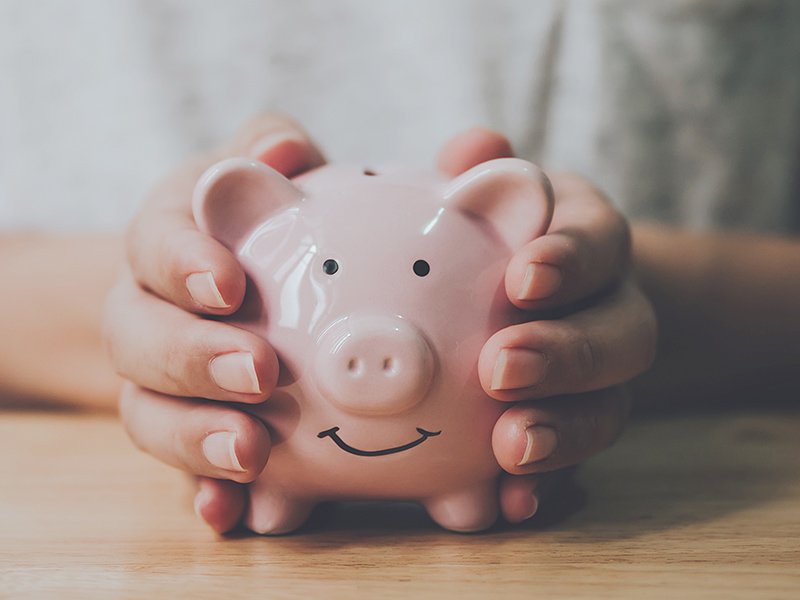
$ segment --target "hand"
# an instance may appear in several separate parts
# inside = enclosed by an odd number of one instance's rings
[[[652,305],[626,275],[630,261],[630,233],[626,221],[598,190],[578,176],[562,174],[551,177],[556,207],[548,233],[525,246],[510,260],[505,281],[508,299],[519,308],[533,311],[539,320],[508,327],[487,340],[479,359],[479,376],[487,395],[512,404],[494,426],[493,448],[499,464],[507,471],[500,483],[500,503],[504,518],[513,523],[533,516],[548,485],[544,475],[587,459],[612,444],[622,430],[629,411],[629,399],[622,384],[646,370],[654,359],[657,327]],[[453,140],[442,152],[439,168],[453,176],[489,159],[511,156],[510,144],[501,135],[483,130],[472,130]]]
[[[246,491],[241,484],[256,478],[266,463],[269,446],[268,432],[260,423],[242,412],[217,404],[174,397],[128,385],[123,393],[121,407],[124,421],[136,444],[168,463],[201,475],[195,505],[199,514],[218,532],[227,531],[238,523],[245,505]],[[261,394],[250,397],[232,396],[206,385],[201,391],[199,382],[209,379],[195,374],[206,362],[187,369],[181,358],[195,347],[164,336],[156,344],[135,346],[136,340],[149,338],[130,316],[128,331],[118,326],[121,315],[139,315],[143,323],[159,316],[155,306],[161,306],[161,326],[154,326],[155,333],[169,331],[169,319],[174,319],[173,329],[184,337],[189,321],[180,321],[188,317],[196,328],[207,322],[188,315],[138,288],[131,279],[121,283],[108,307],[109,343],[120,371],[138,383],[173,395],[206,396],[223,400],[259,401],[268,396],[274,381],[273,355],[263,342],[249,340],[257,348],[260,342],[263,355],[252,351]],[[572,411],[565,410],[566,400],[549,411],[546,405],[516,405],[501,417],[495,431],[495,451],[501,464],[510,472],[534,473],[572,463],[610,443],[625,419],[612,417],[614,407],[626,410],[625,398],[613,390],[598,393],[599,398],[587,393],[570,404]],[[159,295],[198,313],[204,310],[187,300],[181,284],[187,274],[204,271],[186,266],[194,258],[192,251],[183,256],[183,245],[172,252],[179,257],[160,279],[174,282],[160,289],[148,272],[159,272],[158,264],[164,264],[167,235],[154,247],[161,248],[137,265],[137,253],[146,252],[153,244],[153,231],[147,222],[162,220],[164,211],[170,212],[168,198],[184,216],[172,231],[190,230],[193,238],[198,235],[188,209],[191,189],[207,162],[172,177],[156,192],[131,230],[129,249],[134,273],[145,273],[137,279],[145,290],[163,290]],[[605,442],[597,434],[576,453],[562,442],[553,456],[530,467],[516,467],[514,443],[522,431],[527,448],[526,423],[558,424],[559,440],[577,431],[563,424],[575,423],[596,413],[608,418],[596,421],[616,426],[606,430]],[[485,160],[511,155],[508,141],[496,134],[482,130],[473,130],[453,140],[441,153],[439,169],[453,176]],[[505,517],[515,522],[529,515],[543,486],[540,476],[506,476],[501,485],[501,503]],[[290,176],[323,162],[319,153],[302,134],[291,142],[280,142],[259,157]],[[217,269],[209,268],[228,308],[206,309],[209,314],[227,314],[239,306],[242,288],[235,287],[238,265],[228,263]],[[519,301],[512,294],[512,301],[527,309],[561,306],[572,298],[589,294],[585,279],[574,288],[570,297],[568,284],[546,301]],[[534,243],[533,251],[555,248],[557,256],[570,257],[568,242],[559,256],[558,230],[559,214],[568,225],[570,211],[557,209],[554,224],[547,236],[553,244]],[[613,266],[594,280],[596,289],[625,269],[628,245],[624,243],[620,257],[610,257]],[[502,335],[513,335],[513,327],[492,337],[481,357],[481,379],[490,389],[494,370],[486,377],[486,356],[491,364],[492,341],[502,343]],[[149,367],[116,354],[141,355],[161,344],[167,346],[167,356],[151,357]],[[539,396],[532,391],[489,390],[492,395],[506,401]],[[507,283],[514,288],[515,265],[526,261],[528,246],[509,265]],[[605,318],[586,309],[587,323],[577,319],[572,326],[578,330]],[[568,282],[600,261],[590,261],[564,279]],[[231,257],[222,247],[214,248],[219,262]],[[211,438],[207,432],[230,432],[232,436]],[[563,236],[579,239],[578,232],[570,232],[567,224]],[[564,203],[579,214],[581,202]],[[211,322],[218,333],[229,327],[217,322]],[[197,339],[208,341],[211,331],[198,333]],[[570,268],[569,259],[552,263]],[[136,298],[151,303],[149,311]],[[541,287],[541,276],[532,285]],[[584,252],[575,252],[576,259],[584,256]],[[622,313],[626,307],[613,303]],[[588,372],[585,385],[592,385]],[[204,239],[204,243],[214,245],[213,240]],[[204,357],[214,354],[206,349]],[[601,373],[595,381],[604,381]],[[161,235],[169,234],[169,227]]]
[[[191,213],[191,199],[195,183],[208,166],[226,157],[247,155],[262,161],[290,177],[324,163],[322,154],[296,124],[281,116],[267,115],[249,123],[229,146],[209,157],[190,162],[167,177],[151,194],[126,235],[129,268],[110,295],[105,313],[105,336],[116,370],[132,383],[125,384],[120,399],[121,418],[131,438],[142,449],[169,464],[201,477],[196,506],[201,515],[216,531],[225,531],[237,524],[246,500],[241,484],[254,480],[265,466],[271,446],[268,431],[259,420],[232,407],[226,407],[225,402],[260,403],[270,396],[277,380],[278,364],[274,351],[262,338],[226,323],[204,319],[200,315],[227,315],[236,311],[243,299],[246,277],[235,257],[222,245],[198,231]]]

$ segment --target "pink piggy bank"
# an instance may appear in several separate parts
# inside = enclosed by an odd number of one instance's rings
[[[552,214],[552,193],[540,169],[524,160],[506,158],[486,162],[449,181],[438,174],[399,169],[376,173],[353,167],[325,166],[290,181],[265,165],[244,159],[228,159],[207,170],[195,190],[194,213],[198,226],[236,253],[248,276],[248,292],[233,322],[266,338],[275,350],[282,366],[277,390],[264,405],[243,407],[264,420],[274,444],[265,470],[250,487],[250,504],[244,523],[256,533],[287,533],[302,525],[317,502],[369,498],[420,501],[434,521],[452,531],[479,531],[492,525],[498,516],[497,483],[500,469],[492,453],[491,436],[498,417],[507,406],[486,396],[479,383],[477,365],[481,347],[491,335],[525,316],[506,299],[504,272],[512,252],[546,231]]]

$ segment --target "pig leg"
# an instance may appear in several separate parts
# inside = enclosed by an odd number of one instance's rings
[[[493,479],[487,482],[482,482],[471,487],[426,499],[423,504],[431,518],[442,527],[450,530],[462,532],[473,532],[483,530],[489,527],[496,521],[498,514],[498,496],[497,481]]]
[[[246,513],[244,521],[245,526],[256,533],[264,535],[276,535],[288,533],[300,527],[307,519],[316,503],[287,494],[281,490],[266,483],[257,482],[250,485],[250,501]]]

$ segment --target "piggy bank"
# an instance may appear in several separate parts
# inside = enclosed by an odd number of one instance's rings
[[[287,533],[302,525],[317,502],[334,500],[408,500],[420,502],[434,521],[452,531],[478,531],[491,526],[498,516],[498,465],[492,453],[491,436],[498,417],[507,406],[488,397],[479,384],[477,366],[481,346],[498,330],[525,318],[507,299],[504,284],[505,269],[513,251],[546,231],[552,212],[552,194],[542,171],[524,160],[506,158],[482,163],[452,180],[435,173],[397,168],[378,172],[345,166],[325,166],[290,181],[265,165],[244,159],[228,159],[209,169],[196,186],[193,211],[199,227],[235,252],[247,275],[247,296],[232,322],[267,338],[281,362],[278,386],[271,398],[260,406],[242,406],[263,421],[271,435],[272,449],[265,471],[249,486],[250,502],[244,524],[257,533]]]

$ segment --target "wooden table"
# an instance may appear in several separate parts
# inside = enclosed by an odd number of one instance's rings
[[[135,450],[112,418],[54,413],[0,412],[0,598],[256,597],[261,598],[593,598],[800,598],[800,412],[657,418],[634,423],[615,448],[583,467],[578,476],[580,487],[565,495],[558,505],[520,529],[499,528],[483,535],[458,535],[437,530],[418,509],[405,505],[350,505],[316,515],[312,527],[301,534],[274,539],[244,535],[218,539],[196,519],[191,508],[192,490],[188,479]]]

